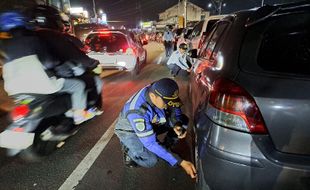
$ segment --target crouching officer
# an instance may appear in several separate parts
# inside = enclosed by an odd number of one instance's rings
[[[146,168],[152,167],[157,163],[158,157],[168,162],[172,166],[181,166],[191,178],[196,178],[196,170],[194,166],[191,162],[182,159],[177,155],[170,152],[167,148],[175,143],[179,139],[185,138],[186,134],[186,130],[188,122],[188,118],[182,113],[180,108],[181,104],[178,94],[179,90],[177,83],[173,80],[168,78],[163,78],[143,88],[135,94],[127,101],[122,110],[115,126],[115,133],[119,138],[123,148],[124,154],[124,160],[126,165],[132,167],[137,166],[148,167]],[[157,136],[165,132],[168,132],[162,147],[162,143],[158,141]]]
[[[192,67],[192,63],[191,59],[187,54],[188,47],[186,43],[182,43],[179,45],[179,49],[173,52],[169,59],[167,63],[167,66],[170,70],[171,73],[175,78],[177,75],[186,76],[191,72]]]

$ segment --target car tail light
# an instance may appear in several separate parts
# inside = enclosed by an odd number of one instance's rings
[[[221,78],[214,82],[212,86],[207,113],[207,114],[211,120],[220,125],[238,130],[247,132],[252,133],[257,133],[264,134],[268,132],[266,128],[261,114],[259,109],[254,100],[249,93],[245,91],[242,87],[231,81],[226,79]]]
[[[16,121],[21,119],[27,116],[30,111],[30,108],[26,105],[18,105],[20,106],[16,106],[11,112],[11,117],[13,121]]]
[[[100,31],[99,34],[101,35],[108,36],[112,34],[112,32],[108,31]]]
[[[12,129],[12,131],[19,132],[24,132],[25,130],[25,129],[20,127],[16,127]]]

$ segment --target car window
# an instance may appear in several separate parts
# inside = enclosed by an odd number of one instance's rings
[[[202,52],[201,50],[199,58],[200,57],[206,59],[210,59],[214,53],[214,51],[219,40],[226,28],[228,24],[227,22],[221,22],[216,25],[211,33],[206,39],[202,47]]]
[[[247,68],[252,71],[257,71],[257,68],[253,67],[256,65],[263,72],[282,73],[280,74],[306,75],[310,76],[310,29],[309,25],[310,21],[310,12],[306,13],[302,13],[285,15],[278,15],[277,17],[271,18],[263,23],[252,26],[248,31],[245,42],[246,46],[243,47],[242,54],[244,62],[247,62]],[[250,47],[252,51],[248,51]]]
[[[207,26],[205,30],[207,36],[211,31],[212,29],[215,24],[219,19],[214,19],[216,20],[209,20],[207,24]]]
[[[94,33],[96,34],[91,34],[87,37],[86,42],[92,51],[100,52],[104,51],[109,52],[116,52],[122,50],[120,49],[124,50],[128,48],[128,43],[126,38],[123,34],[115,33]]]
[[[198,36],[199,36],[203,26],[203,21],[202,21],[198,23],[194,28],[191,34],[191,38]]]

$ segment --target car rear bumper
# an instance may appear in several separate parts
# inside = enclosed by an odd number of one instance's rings
[[[133,55],[123,55],[117,54],[113,55],[98,53],[89,53],[88,56],[99,61],[101,66],[104,68],[102,69],[115,70],[128,70],[130,71],[134,69],[137,63],[137,58]]]
[[[310,167],[305,165],[303,169],[300,167],[294,167],[272,161],[265,157],[258,147],[255,138],[249,134],[236,131],[221,127],[209,121],[211,128],[202,132],[206,138],[198,138],[198,150],[199,158],[197,164],[199,180],[197,185],[198,189],[225,190],[229,189],[234,190],[254,190],[259,189],[288,190],[297,190],[310,189]]]

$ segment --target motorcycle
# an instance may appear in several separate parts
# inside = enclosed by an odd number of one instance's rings
[[[71,99],[69,94],[63,93],[57,93],[55,94],[46,95],[38,94],[20,94],[12,96],[15,101],[15,108],[10,112],[10,116],[13,122],[0,134],[0,146],[7,149],[8,156],[13,156],[22,152],[26,153],[32,157],[39,157],[51,154],[57,147],[61,147],[66,139],[78,132],[80,125],[74,125],[72,116],[68,115],[68,111],[71,107]]]

